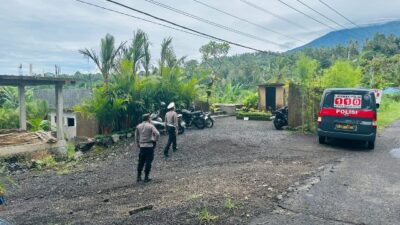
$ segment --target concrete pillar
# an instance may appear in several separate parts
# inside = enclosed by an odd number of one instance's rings
[[[55,86],[56,98],[56,120],[57,134],[57,138],[58,140],[62,140],[64,139],[63,126],[64,126],[63,121],[63,90],[62,85],[57,85]]]
[[[18,85],[19,101],[19,115],[20,129],[23,130],[27,130],[26,114],[26,110],[25,93],[25,87],[24,85],[20,85],[19,87]]]

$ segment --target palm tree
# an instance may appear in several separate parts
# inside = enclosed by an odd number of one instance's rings
[[[173,48],[171,44],[172,44],[172,38],[170,37],[166,38],[164,38],[162,43],[161,46],[161,56],[159,62],[160,73],[162,76],[162,71],[165,66],[165,65],[167,58],[171,58],[171,54],[173,53]]]
[[[15,87],[1,87],[0,90],[0,97],[2,101],[2,107],[15,109],[16,108],[18,107],[19,98],[17,90]]]
[[[150,66],[150,56],[149,47],[150,43],[149,43],[147,34],[141,30],[139,29],[134,33],[131,45],[129,48],[124,48],[123,51],[123,58],[128,60],[132,62],[132,69],[133,73],[137,73],[138,69],[141,64],[148,73]]]
[[[89,59],[90,58],[96,65],[100,71],[103,76],[106,86],[108,86],[109,78],[110,74],[115,67],[116,63],[116,58],[120,51],[123,47],[126,42],[122,42],[116,49],[115,46],[115,40],[113,36],[109,34],[107,34],[104,39],[103,37],[101,40],[101,48],[99,56],[93,49],[87,49],[87,48],[79,50],[79,54],[80,53],[85,57]]]
[[[145,75],[148,76],[150,72],[150,68],[151,64],[150,65],[151,57],[151,56],[149,48],[149,43],[147,43],[149,42],[145,43],[144,48],[144,54],[143,67],[145,71]]]

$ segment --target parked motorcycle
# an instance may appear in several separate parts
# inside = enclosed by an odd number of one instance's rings
[[[212,116],[208,113],[203,113],[204,119],[205,119],[206,127],[208,128],[212,128],[214,124],[214,118],[212,118]]]
[[[151,117],[152,122],[158,131],[163,134],[166,134],[166,128],[165,123],[162,119],[160,115],[159,111],[156,112],[151,114],[150,119]],[[182,114],[178,114],[178,134],[182,134],[184,133],[186,124],[185,123],[182,119]]]
[[[286,106],[283,107],[273,112],[273,116],[271,117],[271,121],[272,119],[274,125],[277,130],[281,130],[283,126],[287,126],[288,124],[288,107]]]
[[[182,110],[178,110],[176,111],[180,114],[182,114],[182,120],[185,122],[186,126],[186,127],[190,127],[193,125],[199,129],[204,129],[206,126],[206,121],[204,117],[203,115],[202,117],[203,112],[201,111],[190,112],[189,110],[183,109]]]

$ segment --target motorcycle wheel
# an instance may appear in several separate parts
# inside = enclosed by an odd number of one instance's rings
[[[204,129],[206,125],[206,123],[204,119],[199,117],[197,119],[196,117],[193,121],[194,125],[199,129]]]
[[[184,127],[179,125],[178,128],[178,134],[180,135],[184,133],[185,129]]]
[[[282,130],[282,126],[283,127],[281,119],[274,119],[273,123],[274,123],[275,128],[278,130]]]
[[[212,128],[214,124],[214,121],[212,119],[208,118],[207,120],[206,118],[206,127],[208,128]]]

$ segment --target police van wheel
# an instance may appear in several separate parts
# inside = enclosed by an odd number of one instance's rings
[[[371,150],[373,150],[375,146],[375,142],[373,141],[367,141],[367,148]]]
[[[326,137],[324,136],[319,136],[318,138],[319,144],[325,144],[326,142]]]

